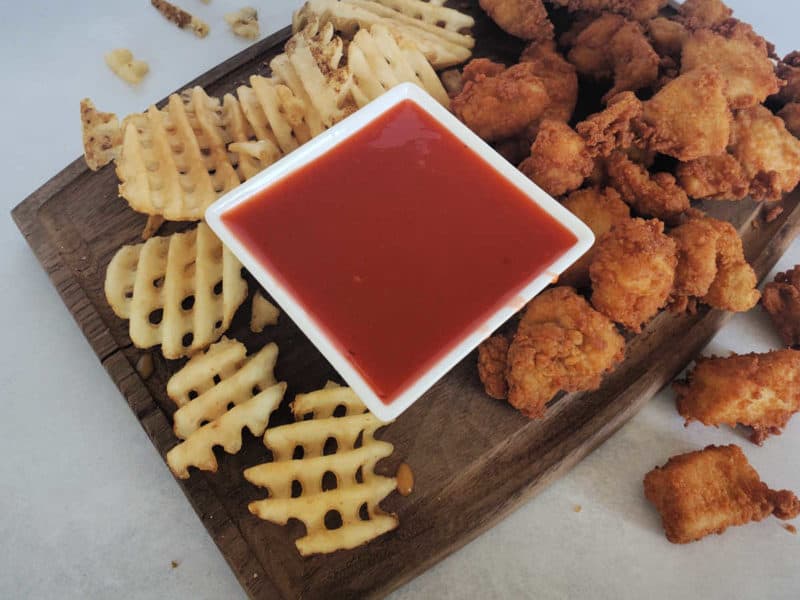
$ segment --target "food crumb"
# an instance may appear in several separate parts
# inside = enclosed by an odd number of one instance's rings
[[[137,361],[135,368],[141,377],[146,380],[152,375],[154,367],[152,354],[148,352],[141,355]]]
[[[786,530],[792,534],[797,534],[797,530],[795,526],[791,524],[785,524],[784,527]]]
[[[401,463],[397,468],[396,477],[397,483],[396,487],[399,494],[403,496],[408,496],[413,492],[414,486],[414,478],[413,473],[409,465],[405,463]]]
[[[180,564],[180,562],[176,560],[172,560],[171,563],[171,567],[172,569],[176,569]]]
[[[770,223],[778,219],[780,215],[784,212],[784,208],[781,206],[776,206],[768,211],[765,216],[765,222]]]
[[[582,506],[578,504],[577,504],[573,507],[573,511],[576,513],[580,513],[582,510]]]

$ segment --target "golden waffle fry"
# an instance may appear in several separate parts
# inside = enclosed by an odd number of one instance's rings
[[[147,220],[144,228],[141,235],[142,240],[145,241],[149,239],[154,236],[166,220],[162,216],[158,215],[150,215]]]
[[[306,534],[294,542],[302,556],[357,547],[397,527],[399,523],[396,515],[385,513],[378,504],[396,488],[396,479],[377,475],[374,471],[375,463],[393,453],[393,444],[373,439],[375,431],[385,425],[369,412],[351,389],[329,384],[324,389],[297,396],[292,406],[296,423],[268,430],[264,436],[264,444],[272,451],[274,461],[244,470],[244,476],[251,484],[268,489],[269,498],[250,503],[249,510],[259,518],[284,525],[293,517],[305,523]],[[302,459],[293,459],[297,446],[303,449]],[[333,416],[338,407],[344,407],[344,417]],[[330,446],[335,444],[335,453],[329,453]]]
[[[285,392],[286,384],[282,382],[268,388],[231,409],[215,420],[203,426],[167,453],[167,462],[171,470],[178,478],[185,479],[189,477],[188,467],[193,466],[205,471],[217,472],[218,464],[213,452],[213,446],[221,446],[229,454],[236,454],[242,447],[242,429],[246,427],[256,436],[262,435],[266,428],[271,414],[278,408]]]
[[[227,330],[234,314],[247,295],[247,285],[241,274],[241,264],[221,243],[203,222],[194,229],[164,237],[153,237],[143,244],[123,246],[112,259],[107,269],[105,285],[106,298],[117,316],[130,320],[129,329],[131,340],[136,347],[144,349],[160,344],[163,355],[170,359],[188,356],[209,346]]]
[[[253,295],[251,310],[250,330],[255,333],[261,333],[267,325],[276,325],[280,314],[280,310],[268,300],[259,292]]]
[[[80,103],[84,157],[86,162],[90,169],[96,171],[116,158],[122,143],[122,133],[116,114],[99,112],[89,98],[84,98]]]
[[[369,30],[363,29],[357,32],[348,48],[348,65],[354,76],[352,94],[359,108],[381,95],[389,89],[403,82],[412,82],[423,88],[445,107],[449,107],[450,102],[446,91],[436,73],[422,53],[414,45],[404,41],[397,42],[388,29],[381,25],[375,25]]]
[[[169,396],[179,407],[173,417],[175,435],[181,439],[187,439],[200,428],[202,423],[212,421],[224,414],[230,404],[238,405],[276,383],[273,371],[278,355],[278,346],[273,343],[266,346],[253,356],[247,358],[244,345],[234,340],[223,339],[219,343],[212,345],[206,353],[196,355],[168,381],[167,392]]]
[[[434,68],[441,69],[459,64],[469,59],[475,43],[474,37],[460,32],[475,25],[473,18],[456,10],[444,7],[439,0],[428,2],[421,0],[310,0],[293,16],[293,30],[297,33],[316,21],[322,24],[330,22],[339,31],[352,38],[358,29],[369,29],[375,25],[383,25],[399,38],[410,41],[417,46]]]

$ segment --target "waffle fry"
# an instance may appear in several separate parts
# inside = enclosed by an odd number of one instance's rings
[[[396,516],[382,511],[378,504],[396,488],[396,479],[375,474],[374,469],[377,462],[393,453],[393,444],[373,439],[375,431],[385,425],[369,413],[351,389],[330,384],[321,390],[297,396],[292,406],[296,423],[268,430],[264,436],[264,443],[273,453],[274,461],[244,470],[244,477],[251,483],[269,490],[269,498],[250,503],[249,510],[259,518],[284,525],[293,517],[305,523],[306,534],[294,542],[302,556],[357,547],[397,527],[399,522]],[[332,438],[336,443],[336,451],[332,454],[325,451]],[[303,448],[303,458],[293,458],[297,446]],[[344,407],[344,417],[333,416],[338,407]],[[300,494],[293,493],[297,483],[302,487]],[[357,446],[358,438],[363,438],[361,445]],[[330,523],[338,516],[339,523]],[[310,414],[312,419],[304,420]]]
[[[256,436],[262,435],[266,429],[270,416],[279,406],[286,389],[286,383],[281,382],[268,388],[231,409],[215,420],[203,426],[167,453],[167,462],[171,470],[178,478],[185,479],[189,477],[188,467],[193,466],[204,471],[217,472],[218,464],[213,452],[213,446],[221,446],[229,455],[238,453],[242,445],[241,431],[246,427]]]
[[[425,57],[414,45],[402,40],[398,43],[388,29],[381,25],[375,25],[369,31],[364,29],[357,32],[348,48],[348,65],[353,73],[353,82],[352,94],[359,109],[391,88],[403,82],[412,82],[423,88],[445,107],[449,107],[450,101],[448,95],[435,71]]]
[[[253,297],[252,302],[251,311],[250,330],[255,333],[261,333],[267,325],[276,325],[280,314],[280,310],[268,300],[258,291]]]
[[[146,241],[155,235],[165,221],[163,217],[159,215],[150,215],[147,220],[144,228],[141,235],[142,240]]]
[[[422,0],[310,0],[293,16],[293,29],[296,33],[316,21],[321,24],[332,23],[337,30],[349,37],[353,37],[358,29],[369,29],[375,25],[383,25],[399,38],[413,43],[425,56],[435,69],[441,69],[457,65],[469,59],[476,40],[471,36],[460,32],[475,25],[473,18],[456,10],[444,7],[440,1],[426,2]]]
[[[143,244],[123,246],[112,259],[107,269],[105,285],[106,298],[117,316],[130,320],[129,329],[131,340],[136,347],[144,349],[161,344],[161,351],[166,358],[173,359],[191,355],[215,342],[228,328],[234,314],[247,295],[247,285],[241,274],[241,264],[221,243],[205,224],[201,223],[193,230],[164,237],[153,237]]]
[[[116,158],[122,143],[122,134],[117,116],[112,113],[99,112],[89,98],[84,98],[80,103],[84,157],[87,164],[91,170],[96,171]]]
[[[167,390],[169,396],[179,407],[173,417],[175,435],[181,439],[187,439],[200,428],[202,423],[212,421],[224,414],[230,404],[239,405],[276,383],[273,371],[278,355],[278,347],[274,343],[266,346],[253,356],[246,358],[244,345],[234,340],[224,339],[210,347],[206,353],[196,355],[169,380]]]
[[[177,6],[176,6],[165,0],[151,0],[151,4],[163,16],[181,29],[189,29],[198,37],[203,38],[207,36],[210,30],[208,25],[203,21]]]

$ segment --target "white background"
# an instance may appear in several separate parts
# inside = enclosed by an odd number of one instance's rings
[[[0,396],[0,597],[244,598],[238,583],[135,418],[97,360],[8,215],[0,220],[0,316]],[[683,428],[670,392],[663,392],[611,440],[568,475],[496,527],[396,593],[397,598],[527,597],[670,598],[800,598],[800,536],[790,536],[774,518],[687,546],[673,546],[664,539],[656,513],[642,497],[642,475],[671,455],[716,443],[738,442],[769,485],[800,490],[800,418],[760,449],[729,429]],[[181,2],[211,23],[211,34],[205,41],[178,30],[157,15],[147,2],[4,0],[0,24],[1,156],[4,210],[9,210],[81,153],[78,101],[90,95],[99,107],[123,115],[143,108],[246,46],[230,34],[220,15],[242,6],[243,1],[215,0],[207,6],[195,0]],[[781,55],[795,48],[793,32],[800,19],[800,4],[789,0],[754,2],[731,0],[739,15],[776,43]],[[758,310],[738,318],[714,342],[713,351],[761,351],[780,346],[763,313]],[[151,72],[136,90],[114,77],[103,63],[102,54],[113,47],[128,47],[151,64]],[[256,2],[264,35],[287,25],[297,0]],[[800,245],[796,243],[780,265],[785,268],[800,261]]]

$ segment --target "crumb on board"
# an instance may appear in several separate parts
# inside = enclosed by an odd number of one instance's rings
[[[171,567],[172,569],[176,569],[180,564],[180,562],[176,560],[172,560],[171,563]]]
[[[575,506],[574,504],[573,510],[575,513],[579,513],[582,511],[582,507],[580,504],[576,504]]]
[[[152,375],[154,367],[153,358],[152,354],[149,352],[145,352],[147,353],[142,354],[137,361],[135,368],[141,377],[146,380]]]
[[[767,211],[765,218],[765,222],[771,223],[778,219],[783,212],[784,212],[784,208],[781,206],[776,206]]]

